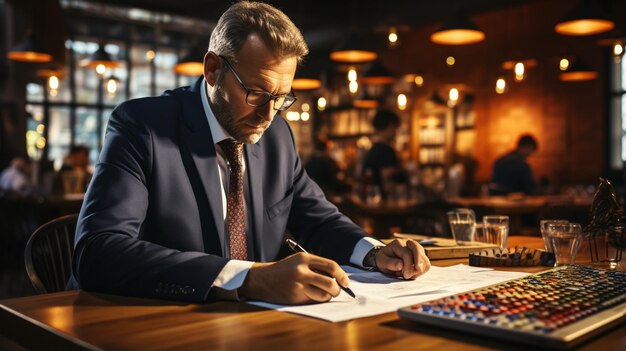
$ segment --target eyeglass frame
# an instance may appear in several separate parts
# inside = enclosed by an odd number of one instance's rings
[[[274,104],[273,109],[279,111],[284,111],[290,108],[297,99],[297,97],[292,89],[288,94],[275,95],[263,90],[259,90],[251,89],[247,88],[238,74],[228,60],[222,55],[217,55],[221,58],[237,80],[238,82],[246,92],[245,102],[248,105],[256,108],[264,106],[272,100],[274,100]],[[258,105],[251,104],[248,100],[248,98],[251,92],[257,93],[261,93],[268,97],[267,101],[265,103]],[[278,108],[276,108],[276,101],[280,98],[286,99],[284,101],[292,101],[285,107],[285,102]]]

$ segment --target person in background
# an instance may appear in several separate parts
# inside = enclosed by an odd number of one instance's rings
[[[69,152],[66,156],[63,164],[59,173],[59,177],[61,182],[62,192],[66,194],[84,193],[86,191],[92,176],[89,167],[89,155],[90,149],[86,146],[80,145],[76,145],[71,147]]]
[[[32,170],[32,166],[29,159],[21,157],[16,157],[11,160],[10,166],[8,167],[0,173],[0,191],[11,194],[22,196],[30,195],[35,190],[35,186],[31,183]]]
[[[77,224],[72,272],[78,283],[70,280],[69,288],[81,288],[97,292],[200,303],[212,300],[237,300],[242,298],[285,304],[305,304],[330,300],[349,284],[349,278],[339,265],[351,264],[412,280],[429,270],[430,264],[423,248],[414,240],[395,240],[386,245],[368,235],[327,200],[319,186],[309,178],[296,151],[294,136],[286,120],[276,114],[292,106],[296,99],[291,87],[298,64],[309,51],[300,31],[282,11],[261,2],[242,1],[234,4],[221,16],[212,32],[204,61],[204,73],[192,86],[167,91],[161,96],[130,100],[119,105],[110,115],[104,144],[92,182],[86,194]],[[281,260],[277,257],[288,231],[309,253],[297,253]]]
[[[396,184],[406,182],[406,177],[402,169],[401,164],[395,150],[392,146],[397,134],[397,130],[400,124],[400,119],[396,114],[388,110],[379,110],[373,118],[374,133],[372,137],[373,145],[365,154],[362,159],[361,178],[379,189],[383,200],[388,196],[387,192]]]
[[[519,192],[530,195],[535,193],[535,183],[532,170],[530,166],[526,161],[529,156],[536,152],[538,148],[538,144],[535,138],[529,134],[524,134],[519,138],[516,149],[497,159],[493,167],[492,183],[500,193],[512,193]]]
[[[308,159],[305,165],[305,169],[310,178],[316,182],[320,186],[327,196],[330,194],[335,194],[347,191],[346,185],[341,178],[341,171],[337,163],[330,154],[330,150],[331,142],[327,140],[318,139],[315,144],[315,151]]]

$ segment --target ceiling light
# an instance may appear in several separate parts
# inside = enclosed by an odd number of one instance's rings
[[[378,56],[375,52],[370,50],[367,44],[363,38],[355,33],[351,33],[348,37],[341,42],[334,51],[330,53],[331,60],[339,62],[354,63],[361,63],[375,60]]]
[[[579,59],[574,59],[566,70],[560,73],[560,81],[567,81],[571,82],[592,80],[597,78],[597,72],[590,68],[589,66]]]
[[[361,81],[365,84],[372,85],[387,85],[395,83],[395,77],[383,66],[381,62],[377,60],[372,65],[367,71],[364,75]]]
[[[101,42],[98,47],[98,48],[89,58],[83,59],[80,63],[82,67],[92,68],[103,72],[98,74],[104,74],[102,67],[107,68],[116,68],[120,67],[120,62],[112,59],[109,53],[106,52],[104,48],[106,46]]]
[[[476,43],[483,41],[485,39],[485,35],[471,20],[461,13],[456,13],[450,20],[443,25],[434,33],[430,37],[432,42],[443,45],[464,45]]]
[[[204,74],[204,69],[203,58],[207,51],[198,46],[194,46],[188,53],[179,60],[177,64],[175,64],[173,68],[173,72],[177,74],[189,76],[198,76]]]
[[[50,62],[53,60],[53,56],[49,53],[45,51],[42,47],[35,42],[32,35],[28,35],[26,39],[17,45],[10,51],[6,55],[8,59],[15,61],[23,62],[36,63],[41,63]]]
[[[603,10],[599,8],[598,1],[584,0],[580,0],[576,8],[575,8],[563,19],[555,25],[555,31],[560,34],[565,35],[577,36],[594,35],[612,30],[615,26],[615,24]]]

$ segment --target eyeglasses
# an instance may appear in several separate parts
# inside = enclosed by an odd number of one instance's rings
[[[275,95],[262,90],[255,90],[247,88],[232,66],[226,58],[220,55],[219,55],[246,92],[246,98],[245,100],[248,105],[254,107],[260,107],[266,105],[270,100],[274,100],[274,104],[273,108],[276,110],[283,111],[289,108],[297,99],[292,90],[289,94]]]

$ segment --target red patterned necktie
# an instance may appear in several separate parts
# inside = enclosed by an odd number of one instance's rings
[[[245,221],[243,185],[243,170],[242,166],[243,144],[232,139],[226,139],[219,143],[225,154],[228,164],[230,172],[229,181],[229,190],[227,198],[227,214],[226,218],[227,230],[229,236],[230,258],[232,259],[247,260],[247,243]]]

